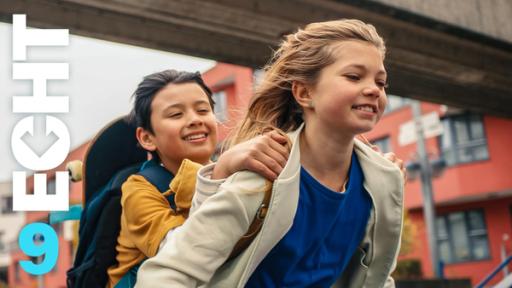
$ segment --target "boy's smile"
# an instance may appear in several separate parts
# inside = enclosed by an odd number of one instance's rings
[[[146,145],[146,149],[152,151],[156,150],[164,166],[175,174],[183,159],[189,159],[200,164],[204,164],[208,163],[211,156],[214,153],[217,142],[217,123],[208,99],[208,96],[200,86],[194,82],[188,82],[179,84],[173,83],[169,84],[163,88],[155,95],[151,105],[151,126],[154,133],[148,133],[147,137],[150,141],[152,145]]]
[[[191,133],[182,138],[185,140],[191,143],[202,143],[206,141],[207,141],[208,133],[204,132],[198,132],[196,133]]]

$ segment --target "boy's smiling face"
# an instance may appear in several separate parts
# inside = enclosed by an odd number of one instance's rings
[[[208,96],[200,86],[194,82],[176,84],[172,83],[164,87],[155,95],[151,104],[151,124],[154,134],[139,127],[137,132],[139,141],[146,150],[152,151],[156,150],[162,162],[166,168],[175,174],[183,159],[187,158],[195,162],[206,164],[214,152],[217,141],[217,123],[209,102]]]

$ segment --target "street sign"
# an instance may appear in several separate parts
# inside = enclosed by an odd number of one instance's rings
[[[423,127],[424,135],[425,139],[438,136],[443,133],[443,127],[438,114],[436,111],[423,115],[421,119]],[[412,120],[405,123],[400,126],[399,137],[399,145],[404,146],[413,143],[417,141],[417,137],[415,124]]]

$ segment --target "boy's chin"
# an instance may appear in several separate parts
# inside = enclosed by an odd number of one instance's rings
[[[210,151],[206,151],[203,153],[195,153],[192,155],[187,156],[189,157],[185,157],[185,158],[197,163],[202,164],[208,164],[210,161],[211,156],[213,155],[213,151],[209,152]]]

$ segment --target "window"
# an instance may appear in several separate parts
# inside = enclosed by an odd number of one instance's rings
[[[379,147],[380,150],[384,153],[390,152],[392,151],[389,137],[385,137],[372,141],[371,142],[371,143]]]
[[[47,181],[47,194],[55,195],[56,193],[56,182],[55,177],[54,179],[48,180]]]
[[[263,69],[254,69],[253,72],[253,83],[254,87],[258,86],[262,81],[265,73]]]
[[[410,100],[408,98],[404,98],[399,96],[393,95],[388,95],[387,98],[387,104],[384,113],[388,113],[398,109],[406,106],[410,104]]]
[[[5,231],[0,231],[0,251],[1,253],[5,253],[8,252],[7,249],[7,247],[3,238],[4,238]]]
[[[1,204],[0,210],[2,214],[10,214],[14,213],[13,208],[13,199],[12,195],[8,195],[10,196],[5,196],[1,198],[0,206]]]
[[[447,165],[452,165],[460,163],[466,163],[481,160],[485,160],[489,158],[485,134],[481,116],[477,114],[466,113],[464,114],[458,115],[445,118],[442,120],[444,132],[439,141],[443,155]]]
[[[20,272],[20,268],[21,268],[19,263],[17,260],[14,265],[15,265],[14,270],[14,277],[16,282],[19,282],[21,279]]]
[[[223,122],[227,121],[228,120],[227,111],[227,97],[225,91],[219,91],[214,93],[213,93],[212,97],[215,103],[215,108],[214,106],[215,114],[215,115],[218,121]]]
[[[490,257],[487,233],[483,212],[480,210],[471,210],[467,211],[457,212],[437,217],[436,222],[438,245],[440,260],[446,263],[451,263],[468,261],[486,259]]]

